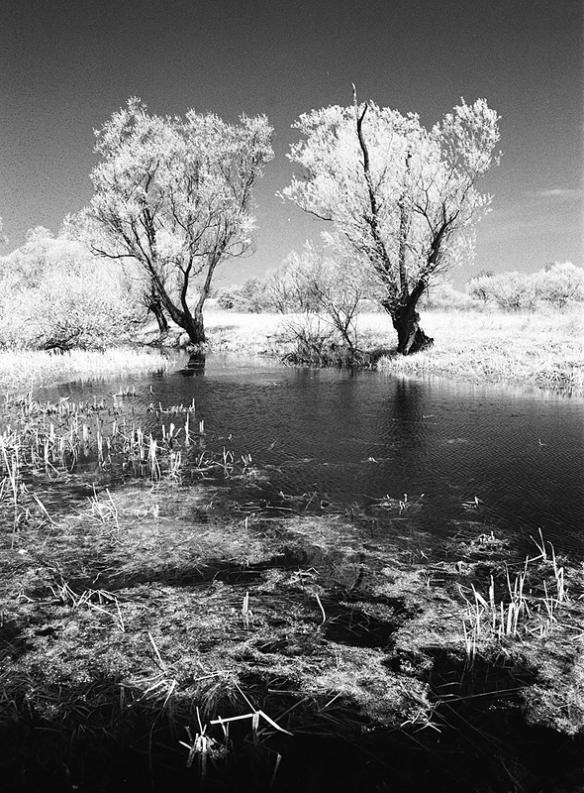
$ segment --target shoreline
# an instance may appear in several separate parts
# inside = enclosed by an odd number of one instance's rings
[[[377,361],[376,370],[382,373],[418,376],[437,376],[474,384],[487,384],[549,391],[555,394],[577,397],[584,397],[584,318],[577,312],[538,314],[507,314],[496,312],[427,311],[422,317],[422,326],[436,341],[431,349],[407,357],[390,355],[389,351],[393,338],[388,318],[383,314],[361,314],[358,326],[358,345]],[[101,352],[76,350],[62,355],[40,351],[0,351],[0,391],[30,390],[31,386],[62,382],[64,378],[85,379],[112,377],[123,373],[169,369],[173,360],[187,353],[178,347],[180,335],[177,328],[160,347],[153,343],[156,334],[146,329],[140,333],[131,347],[115,348]],[[281,323],[293,319],[293,315],[265,314],[244,314],[227,311],[209,310],[205,318],[208,336],[207,349],[210,353],[230,353],[280,360],[292,346],[282,338]]]
[[[366,352],[371,351],[378,362],[376,367],[378,372],[412,375],[429,375],[449,378],[474,384],[481,383],[550,391],[562,395],[584,397],[584,319],[579,312],[557,312],[543,315],[519,313],[509,314],[498,312],[427,311],[422,315],[421,326],[435,341],[432,349],[410,356],[379,355],[395,343],[389,318],[382,314],[364,314],[359,317],[358,344]],[[283,316],[267,314],[238,314],[225,311],[209,313],[207,320],[211,351],[250,354],[279,358],[290,350],[290,346],[280,339],[277,328]]]

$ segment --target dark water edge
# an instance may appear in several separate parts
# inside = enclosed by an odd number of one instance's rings
[[[225,759],[208,765],[204,778],[198,767],[186,768],[184,753],[174,749],[180,736],[160,725],[152,735],[152,723],[137,719],[125,741],[111,740],[106,736],[68,741],[59,736],[46,736],[39,724],[30,731],[17,729],[1,735],[7,758],[0,763],[4,790],[25,793],[47,791],[93,793],[115,793],[123,791],[228,791],[325,792],[359,790],[402,793],[448,792],[457,793],[579,793],[584,789],[583,738],[569,739],[551,730],[526,726],[518,710],[483,710],[477,720],[477,708],[447,708],[440,735],[412,734],[396,731],[375,731],[349,740],[333,736],[296,735],[292,738],[276,739],[255,746],[243,738]],[[24,746],[33,754],[29,758],[20,756]]]

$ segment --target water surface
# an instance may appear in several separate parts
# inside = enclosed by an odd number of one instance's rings
[[[442,535],[454,532],[458,520],[486,520],[503,530],[528,536],[541,528],[547,538],[572,551],[583,551],[582,517],[584,510],[583,401],[487,386],[473,386],[440,379],[407,379],[374,373],[287,368],[255,359],[247,360],[234,356],[208,356],[205,371],[192,377],[177,372],[150,376],[136,375],[90,386],[72,383],[54,388],[44,396],[66,396],[76,400],[112,395],[120,385],[136,387],[137,396],[130,401],[137,420],[150,431],[157,432],[161,420],[168,424],[173,418],[147,412],[147,405],[188,405],[194,398],[198,419],[204,419],[209,446],[231,449],[236,455],[251,454],[255,465],[266,470],[270,479],[253,488],[255,499],[281,503],[283,495],[315,494],[314,504],[354,505],[379,517],[384,512],[377,502],[385,496],[424,504],[416,518],[421,528]],[[472,507],[476,496],[478,509]]]

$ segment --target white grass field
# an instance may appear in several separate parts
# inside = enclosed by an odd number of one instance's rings
[[[570,391],[574,394],[584,394],[584,317],[579,307],[566,311],[507,313],[495,311],[425,311],[421,317],[422,328],[436,341],[430,350],[410,356],[386,356],[379,362],[380,371],[410,374],[436,374],[474,382],[497,382]],[[278,354],[282,344],[278,337],[285,322],[294,319],[293,315],[267,314],[248,314],[214,310],[205,316],[213,349],[254,354]],[[396,343],[396,336],[388,316],[382,313],[363,313],[358,320],[359,343],[366,348],[376,347],[393,348]]]
[[[424,311],[421,320],[422,327],[436,342],[428,351],[405,357],[390,355],[397,339],[389,318],[384,313],[363,313],[358,320],[358,344],[365,349],[386,348],[389,354],[381,359],[378,368],[383,372],[417,375],[433,374],[473,382],[495,382],[565,391],[577,395],[584,395],[584,317],[579,309],[541,313],[507,313],[492,311]],[[141,371],[163,369],[174,366],[173,357],[152,349],[135,347],[126,349],[116,348],[102,352],[72,351],[61,355],[40,351],[0,351],[0,392],[27,391],[36,386],[73,379],[89,379]],[[285,325],[295,319],[294,315],[237,313],[212,307],[204,314],[210,351],[279,357],[288,348],[282,336]]]

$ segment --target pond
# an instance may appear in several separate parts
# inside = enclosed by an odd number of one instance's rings
[[[253,483],[253,492],[234,482],[231,493],[242,501],[285,508],[358,510],[383,523],[385,505],[403,503],[419,529],[444,538],[466,520],[480,521],[526,540],[541,528],[546,538],[565,551],[581,555],[584,549],[581,521],[584,511],[583,402],[558,396],[449,382],[444,379],[408,379],[369,372],[286,368],[264,360],[218,355],[208,356],[205,369],[189,376],[180,371],[87,384],[69,383],[39,393],[39,399],[110,397],[122,386],[137,391],[130,401],[133,413],[146,431],[159,432],[161,420],[168,425],[173,416],[158,416],[147,407],[196,404],[196,421],[203,419],[207,443],[216,450],[229,449],[237,456],[251,453],[254,465],[267,475]]]

